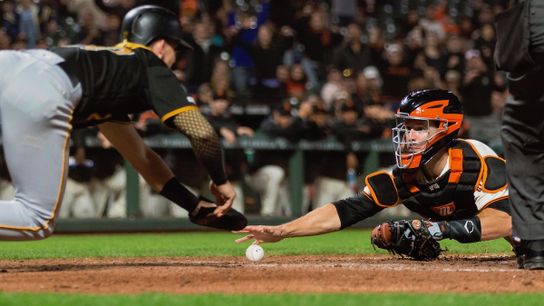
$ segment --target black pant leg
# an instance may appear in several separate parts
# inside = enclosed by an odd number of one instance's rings
[[[516,235],[525,240],[544,239],[544,70],[535,70],[521,78],[509,80],[509,85],[513,100],[507,102],[503,119],[502,136],[504,145],[512,213],[513,230]]]

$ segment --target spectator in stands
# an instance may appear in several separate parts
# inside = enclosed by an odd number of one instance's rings
[[[20,0],[19,11],[19,27],[18,36],[26,40],[28,48],[34,48],[37,42],[40,37],[40,32],[38,16],[38,6],[30,0]]]
[[[9,36],[7,35],[5,30],[4,29],[0,29],[0,50],[5,50],[10,48],[11,47],[10,40]]]
[[[211,102],[212,102],[214,94],[212,88],[209,83],[204,83],[199,86],[197,94],[196,101],[197,105],[201,107],[208,107]]]
[[[303,100],[307,92],[307,84],[308,80],[302,65],[298,64],[294,64],[296,65],[291,66],[289,73],[289,80],[287,81],[286,88],[287,97],[295,97],[299,102]]]
[[[465,50],[464,46],[466,42],[463,38],[457,35],[452,35],[447,38],[446,43],[446,47],[445,62],[447,70],[455,70],[461,72],[464,70],[464,65],[465,61],[464,54]]]
[[[382,59],[383,54],[385,49],[385,38],[381,29],[378,26],[374,25],[368,29],[368,46],[371,51],[371,61],[375,67],[381,65]]]
[[[363,70],[363,74],[367,82],[367,89],[372,102],[372,104],[380,105],[385,107],[387,106],[383,98],[382,89],[383,83],[380,72],[377,68],[373,66],[369,66]]]
[[[371,64],[371,55],[370,50],[366,45],[362,43],[362,29],[358,24],[352,23],[348,25],[344,43],[335,50],[333,65],[341,72],[344,77],[350,77],[357,72],[362,70]]]
[[[80,31],[76,39],[78,43],[88,45],[90,44],[95,45],[103,45],[103,33],[96,21],[93,11],[89,7],[85,7],[82,11],[80,15]]]
[[[358,12],[357,4],[357,0],[332,0],[331,3],[332,20],[333,24],[340,26],[347,26],[352,23],[355,19]]]
[[[277,68],[282,64],[285,51],[292,43],[293,30],[288,27],[282,27],[278,33],[275,33],[272,23],[267,23],[259,28],[256,44],[245,47],[251,52],[252,58],[255,64],[253,72],[252,84],[253,90],[253,97],[259,101],[268,102],[277,102],[284,98],[281,85],[276,76]]]
[[[296,21],[296,27],[297,37],[304,47],[304,57],[301,63],[308,78],[310,89],[314,90],[318,89],[320,76],[324,74],[326,68],[331,62],[333,50],[339,45],[342,40],[342,36],[331,29],[329,21],[329,15],[325,8],[320,7],[315,9],[306,10],[304,15]]]
[[[493,25],[489,23],[484,24],[478,29],[474,32],[477,37],[474,42],[474,48],[480,51],[482,59],[486,64],[490,68],[494,67],[493,56],[493,51],[495,47],[495,31]]]
[[[219,95],[233,96],[234,95],[233,91],[230,86],[231,82],[231,70],[227,61],[221,59],[217,59],[213,67],[210,84],[212,89],[213,93]]]
[[[466,68],[460,90],[463,98],[462,100],[466,120],[470,125],[469,137],[475,139],[487,142],[499,137],[500,125],[497,119],[493,114],[491,102],[491,96],[494,86],[494,75],[484,62],[479,51],[473,49],[465,52]]]
[[[1,7],[1,14],[2,14],[0,19],[2,22],[1,26],[10,39],[10,42],[14,41],[18,37],[19,31],[19,23],[20,17],[19,13],[15,9],[14,4],[12,0],[7,0],[2,2]]]
[[[404,51],[401,45],[397,44],[392,44],[386,48],[384,67],[381,68],[381,75],[383,79],[383,95],[386,100],[394,102],[399,102],[406,93],[407,91],[407,86],[411,71],[410,67],[405,60]]]
[[[444,89],[446,89],[453,92],[456,96],[461,96],[460,91],[461,84],[462,80],[462,76],[460,71],[453,69],[447,71],[445,77],[445,85]]]
[[[438,40],[443,40],[446,36],[445,30],[441,18],[445,17],[444,16],[443,8],[438,4],[433,3],[425,7],[425,17],[421,18],[419,23],[427,34],[432,33],[436,34]]]
[[[312,95],[307,100],[302,102],[297,115],[303,120],[303,138],[314,141],[328,138],[331,134],[330,126],[331,122],[331,112],[323,100],[319,99],[317,95]]]
[[[444,83],[441,77],[441,75],[437,68],[436,68],[432,66],[426,66],[424,70],[423,71],[423,76],[427,85],[426,89],[427,88],[445,88],[446,85]]]
[[[327,109],[333,109],[333,105],[335,97],[339,91],[344,90],[342,82],[342,75],[340,71],[336,67],[330,66],[327,72],[327,78],[326,83],[322,86],[321,91],[321,98],[324,102]]]
[[[240,43],[249,44],[253,44],[256,40],[259,27],[267,21],[270,7],[268,1],[264,1],[260,6],[241,7],[231,10],[228,15],[228,25],[230,35],[236,37],[232,45],[232,49],[231,53],[233,66],[232,73],[233,82],[237,97],[244,99],[249,97],[249,81],[251,74],[251,70],[254,66],[254,63],[249,52]]]
[[[220,58],[221,53],[225,51],[223,47],[216,44],[212,41],[213,33],[213,27],[208,19],[206,18],[196,22],[194,25],[193,33],[193,42],[190,44],[193,46],[193,50],[188,54],[188,65],[186,70],[187,80],[186,84],[190,92],[194,92],[202,83],[209,83],[212,75],[213,64]]]
[[[56,19],[52,19],[46,23],[45,29],[43,33],[43,37],[45,40],[48,46],[57,46],[63,37],[65,37],[65,32],[64,32]]]

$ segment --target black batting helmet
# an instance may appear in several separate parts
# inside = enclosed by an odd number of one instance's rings
[[[171,11],[162,7],[154,5],[143,5],[135,8],[129,11],[124,17],[122,22],[121,33],[122,38],[132,42],[144,45],[148,45],[157,39],[166,39],[176,41],[181,46],[192,49],[188,43],[182,39],[183,32],[177,16]]]

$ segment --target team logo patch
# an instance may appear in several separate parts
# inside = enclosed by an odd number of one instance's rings
[[[451,215],[455,212],[456,208],[454,202],[450,202],[450,203],[444,205],[432,207],[431,208],[433,212],[441,216],[447,216]]]

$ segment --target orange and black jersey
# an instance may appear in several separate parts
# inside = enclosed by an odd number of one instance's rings
[[[431,181],[425,179],[422,173],[408,174],[395,168],[391,171],[379,171],[368,175],[365,179],[366,187],[359,196],[332,203],[336,206],[342,222],[342,228],[371,216],[383,209],[401,204],[420,215],[433,221],[452,220],[460,220],[475,216],[483,209],[489,207],[509,212],[507,203],[508,199],[504,160],[498,157],[492,149],[480,142],[473,140],[458,140],[453,141],[448,151],[449,159],[441,174],[435,179]]]
[[[51,51],[66,59],[60,65],[71,78],[79,81],[82,87],[82,98],[74,112],[72,122],[75,127],[89,126],[109,121],[129,121],[128,115],[151,109],[155,111],[163,122],[181,112],[191,109],[196,109],[195,105],[188,101],[186,91],[179,83],[172,71],[151,51],[146,46],[125,42],[115,47],[78,46],[52,48]]]

